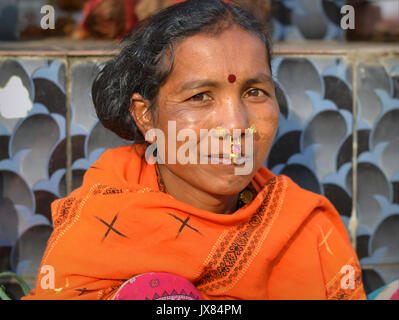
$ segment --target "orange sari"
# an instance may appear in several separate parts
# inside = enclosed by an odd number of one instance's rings
[[[326,198],[300,188],[286,176],[275,176],[263,167],[257,172],[252,183],[259,193],[253,200],[229,216],[201,210],[179,201],[159,190],[155,166],[147,163],[143,157],[144,145],[135,145],[109,150],[86,172],[82,186],[74,191],[66,198],[55,201],[52,205],[54,230],[48,242],[36,282],[36,288],[22,299],[112,299],[119,287],[127,280],[139,274],[150,272],[170,272],[184,277],[196,286],[204,299],[366,299],[361,279],[361,271],[357,257],[352,247],[346,230],[338,213]],[[53,270],[53,286],[46,270]]]

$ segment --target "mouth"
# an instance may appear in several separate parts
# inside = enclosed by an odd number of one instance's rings
[[[250,160],[250,156],[240,156],[236,159],[234,163],[233,162],[230,157],[230,154],[218,154],[220,155],[215,155],[203,156],[204,160],[205,158],[208,164],[212,164],[230,166],[234,166],[241,165]]]

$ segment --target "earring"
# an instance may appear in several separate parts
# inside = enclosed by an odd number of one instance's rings
[[[256,126],[253,124],[248,128],[247,129],[249,133],[249,134],[253,135],[258,132]]]
[[[153,136],[151,140],[149,139],[145,139],[146,142],[150,144],[156,144],[157,140],[157,137],[155,136]]]

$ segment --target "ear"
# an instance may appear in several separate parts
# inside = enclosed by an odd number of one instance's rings
[[[132,116],[132,117],[141,133],[145,137],[146,132],[154,127],[153,119],[149,108],[151,104],[149,100],[145,99],[138,93],[133,93],[131,100],[131,104],[129,110]]]

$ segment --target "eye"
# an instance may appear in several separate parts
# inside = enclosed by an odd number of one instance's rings
[[[255,89],[252,89],[248,91],[247,91],[245,95],[249,97],[256,97],[265,96],[266,94],[267,93],[263,90],[254,88]]]
[[[195,95],[188,100],[198,102],[203,102],[211,99],[209,95],[206,93],[201,93],[196,95]]]

